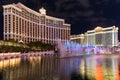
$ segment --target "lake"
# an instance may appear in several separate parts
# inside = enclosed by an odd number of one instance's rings
[[[27,57],[17,58],[13,59],[5,60],[0,61],[0,80],[120,80],[120,56],[118,55],[92,55],[90,56],[82,56],[78,57],[60,58],[56,58],[52,56],[45,56],[39,57],[41,56],[31,57]]]

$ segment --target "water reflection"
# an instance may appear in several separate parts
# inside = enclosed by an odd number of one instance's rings
[[[95,56],[87,57],[84,61],[83,59],[83,63],[87,64],[84,66],[85,65],[80,65],[85,67],[84,71],[85,69],[84,73],[85,71],[84,75],[87,74],[89,80],[120,80],[120,72],[119,74],[120,69],[119,71],[120,65],[119,66],[120,62],[118,62],[120,59],[119,60],[118,56],[113,56],[115,55],[111,56]]]
[[[63,58],[61,59],[50,56],[46,56],[40,57],[41,56],[35,57],[26,57],[13,59],[0,61],[0,80],[120,80],[120,59],[118,55],[112,55],[106,56],[100,55],[102,56],[87,56],[67,58]]]

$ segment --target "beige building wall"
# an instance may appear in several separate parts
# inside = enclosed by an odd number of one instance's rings
[[[84,34],[72,35],[70,36],[70,40],[81,44],[87,46],[108,46],[109,47],[118,46],[118,27],[113,26],[111,27],[104,28],[100,27],[97,27],[93,30],[89,30]]]
[[[66,24],[64,20],[64,19],[57,18],[46,15],[46,10],[43,8],[40,9],[39,12],[37,12],[31,9],[20,3],[16,3],[18,4],[13,4],[3,5],[4,24],[4,40],[15,39],[13,40],[18,41],[22,40],[25,43],[33,42],[38,41],[42,41],[44,43],[48,43],[55,44],[58,39],[62,41],[64,41],[69,40],[70,32],[71,31],[70,28],[70,24]]]
[[[70,38],[71,41],[78,43],[82,45],[86,44],[85,43],[85,35],[83,34],[80,34],[76,35],[71,35]]]
[[[90,45],[101,46],[110,46],[108,47],[118,46],[118,27],[113,26],[111,27],[104,28],[100,27],[96,27],[94,30],[90,30],[86,32],[86,45]]]

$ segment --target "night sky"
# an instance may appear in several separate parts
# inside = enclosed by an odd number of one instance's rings
[[[44,7],[47,11],[47,15],[56,17],[65,19],[66,23],[72,24],[71,25],[71,34],[80,34],[86,32],[87,30],[91,30],[95,28],[97,26],[107,27],[112,26],[114,25],[119,27],[120,29],[120,0],[0,0],[0,25],[1,29],[3,26],[2,25],[2,7],[3,4],[7,4],[20,2],[22,3],[26,6],[36,11],[39,11],[39,8]],[[3,30],[0,30],[0,31],[1,32]]]

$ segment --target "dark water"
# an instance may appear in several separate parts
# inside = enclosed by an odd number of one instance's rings
[[[0,80],[120,80],[120,59],[119,55],[104,55],[99,56],[95,56],[79,57],[66,58],[62,59],[57,59],[53,57],[48,56],[44,57],[39,57],[21,58],[12,59],[8,60],[0,61]]]

